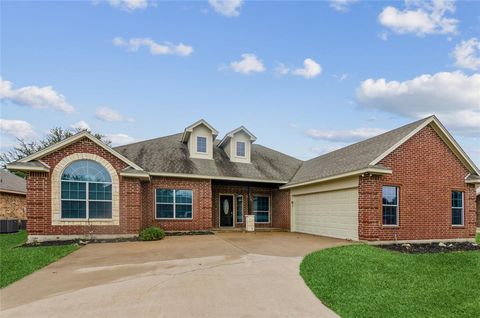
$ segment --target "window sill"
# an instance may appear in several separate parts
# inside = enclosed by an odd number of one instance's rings
[[[164,221],[193,221],[193,218],[155,218],[155,220]]]
[[[382,227],[385,228],[400,228],[400,226],[398,225],[383,225],[382,223]]]
[[[450,226],[454,229],[464,229],[465,227],[465,225],[452,225]]]
[[[63,222],[111,222],[115,221],[111,218],[105,219],[71,219],[61,218],[63,219],[58,219],[58,221]]]

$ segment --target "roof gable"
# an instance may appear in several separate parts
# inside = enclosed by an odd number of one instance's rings
[[[478,169],[445,128],[435,116],[425,118],[352,145],[340,149],[312,159],[304,162],[293,178],[287,185],[287,187],[296,186],[307,183],[319,182],[325,179],[335,177],[339,177],[349,173],[363,173],[367,169],[377,169],[381,160],[387,156],[403,144],[427,125],[431,125],[440,137],[445,141],[448,146],[468,169],[472,173],[479,174]]]
[[[480,174],[478,169],[474,163],[469,157],[463,150],[453,137],[438,119],[436,116],[431,116],[426,119],[417,127],[404,137],[381,154],[370,163],[370,165],[376,165],[383,159],[407,141],[425,127],[429,125],[433,128],[438,135],[446,144],[458,158],[468,169],[472,173]]]
[[[198,127],[198,126],[202,125],[206,127],[211,131],[213,136],[215,137],[218,136],[218,132],[216,129],[203,119],[201,119],[185,128],[184,132],[182,136],[182,142],[187,142],[191,133],[193,132],[194,128]]]
[[[246,134],[250,139],[250,140],[252,143],[256,141],[257,138],[246,128],[243,125],[231,131],[225,135],[225,136],[218,145],[218,147],[222,147],[223,146],[227,143],[229,139],[233,138],[236,133],[242,132]]]
[[[144,171],[141,167],[118,152],[107,145],[86,131],[82,131],[53,145],[50,146],[35,153],[8,165],[13,167],[17,164],[20,164],[17,166],[27,166],[23,164],[25,164],[41,158],[53,152],[68,146],[69,145],[74,143],[83,138],[87,138],[119,159],[126,163],[133,168],[137,170]]]

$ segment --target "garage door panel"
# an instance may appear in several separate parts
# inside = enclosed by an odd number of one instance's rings
[[[318,193],[294,196],[294,230],[298,232],[328,236],[340,238],[358,239],[358,192],[356,188],[342,190]]]

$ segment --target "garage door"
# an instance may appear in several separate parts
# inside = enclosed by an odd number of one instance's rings
[[[338,238],[347,239],[358,240],[358,188],[347,189],[318,193],[293,196],[294,205],[293,206],[292,222],[293,226],[292,231],[327,236]]]

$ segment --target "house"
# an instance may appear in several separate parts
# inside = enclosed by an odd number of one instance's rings
[[[0,168],[0,219],[7,219],[26,220],[26,193],[27,195],[26,186],[26,180],[13,174],[6,170]]]
[[[231,229],[244,227],[246,215],[255,215],[256,228],[272,228],[356,240],[381,242],[386,241],[474,240],[476,228],[476,186],[480,183],[479,170],[435,116],[431,116],[377,136],[307,161],[302,161],[256,143],[256,138],[249,130],[242,126],[217,139],[219,132],[203,119],[183,129],[183,133],[111,148],[86,132],[79,133],[65,140],[9,165],[9,169],[27,172],[27,209],[29,240],[50,240],[80,237],[132,237],[148,226],[159,226],[169,231]]]

